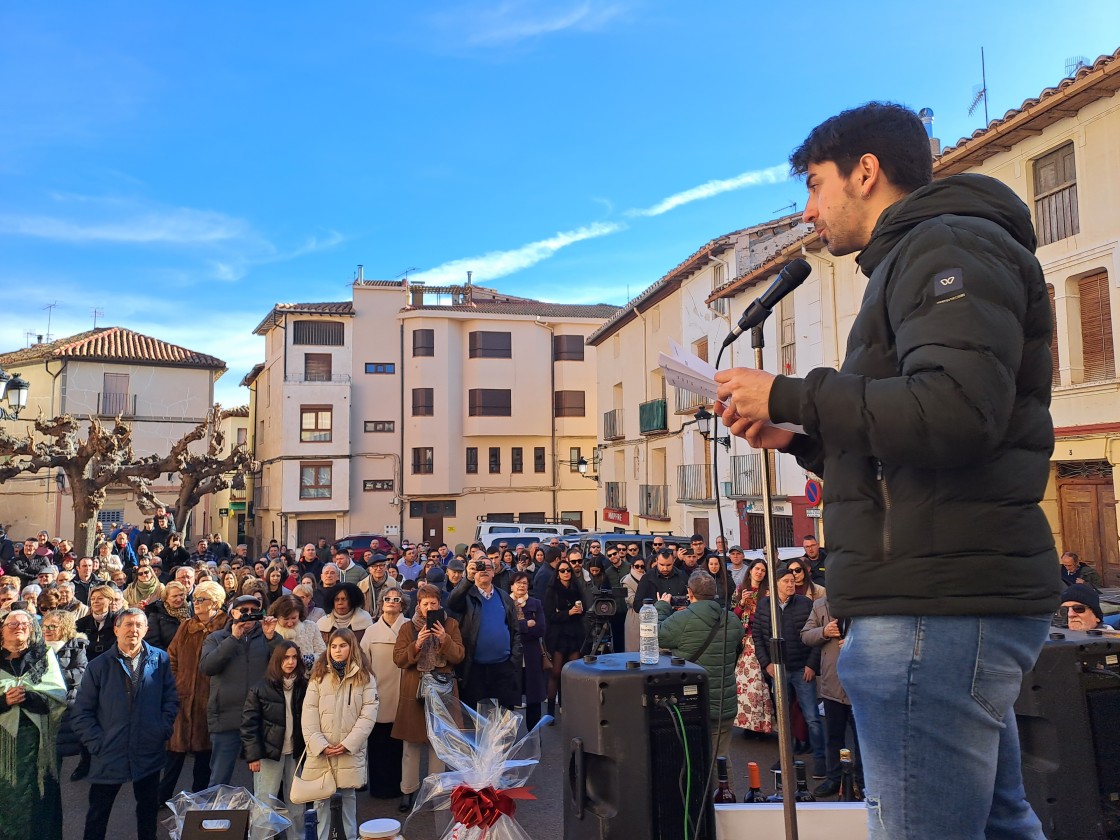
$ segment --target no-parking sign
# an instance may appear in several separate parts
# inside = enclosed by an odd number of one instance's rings
[[[822,488],[818,481],[810,479],[805,484],[804,494],[809,505],[815,506],[819,504],[821,500]]]

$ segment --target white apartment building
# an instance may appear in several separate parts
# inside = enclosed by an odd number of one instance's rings
[[[276,305],[256,330],[266,338],[266,361],[245,378],[252,391],[250,418],[262,471],[253,488],[254,523],[260,538],[290,545],[355,533],[380,533],[397,540],[470,543],[479,517],[518,517],[525,521],[560,519],[591,528],[597,521],[595,481],[578,473],[579,459],[594,460],[596,440],[595,352],[584,339],[618,309],[612,306],[555,304],[512,296],[479,286],[428,287],[414,282],[357,280],[351,302]]]
[[[620,530],[667,531],[677,534],[701,533],[713,545],[722,513],[724,537],[732,544],[761,545],[761,457],[713,421],[696,420],[712,410],[711,402],[693,393],[667,386],[658,360],[660,352],[670,352],[672,341],[714,365],[723,341],[742,311],[717,298],[708,303],[713,291],[802,237],[806,229],[796,214],[740,230],[710,241],[636,297],[587,340],[599,350],[598,397],[603,410],[600,430],[603,522]],[[782,546],[792,544],[796,515],[801,534],[813,531],[796,499],[803,493],[804,477],[791,457],[779,456],[776,462],[775,508]],[[720,368],[754,364],[748,336],[743,337],[720,359]],[[767,339],[770,365],[776,364],[775,336]],[[712,438],[722,438],[713,457]]]

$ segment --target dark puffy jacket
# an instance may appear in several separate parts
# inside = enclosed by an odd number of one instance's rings
[[[807,666],[820,674],[820,648],[812,648],[802,642],[801,632],[812,612],[813,602],[805,596],[794,594],[784,608],[779,610],[781,617],[781,633],[785,642],[787,670],[792,675]],[[752,631],[756,657],[763,672],[771,662],[769,643],[773,635],[771,629],[770,601],[768,596],[759,599],[753,618]]]
[[[66,704],[72,707],[77,697],[78,690],[88,664],[86,650],[90,642],[84,635],[80,634],[66,642],[55,652],[67,690]],[[58,756],[73,756],[79,753],[80,741],[72,726],[70,719],[71,715],[68,710],[63,716],[56,739]]]
[[[466,654],[460,666],[462,680],[465,684],[469,675],[479,633],[482,596],[472,582],[465,576],[447,599],[447,607],[463,616],[459,620],[461,635]],[[495,586],[493,597],[499,597],[503,603],[506,622],[510,637],[510,660],[516,663],[522,662],[522,646],[515,604],[507,593]]]
[[[687,594],[687,586],[688,576],[680,569],[675,567],[669,576],[664,577],[657,571],[655,566],[651,563],[651,569],[641,578],[636,589],[633,601],[633,610],[639,613],[646,599],[658,600],[661,595],[667,593],[673,596],[683,596]]]
[[[869,280],[840,371],[816,368],[803,379],[777,376],[770,395],[771,420],[801,424],[807,435],[795,437],[789,449],[803,466],[824,478],[825,526],[829,544],[828,601],[834,616],[903,615],[1049,614],[1058,606],[1057,559],[1050,527],[1039,504],[1046,487],[1054,438],[1049,408],[1051,385],[1051,313],[1043,273],[1033,253],[1036,241],[1029,210],[1008,186],[983,175],[950,176],[919,189],[884,211],[857,262]]]
[[[100,630],[92,614],[77,620],[76,625],[77,631],[85,635],[89,641],[89,646],[87,652],[88,659],[93,660],[115,646],[116,639],[113,627],[117,613],[109,612]]]
[[[178,706],[178,697],[167,653],[143,643],[142,674],[131,700],[128,685],[130,677],[115,645],[106,654],[91,661],[83,677],[71,715],[72,726],[93,757],[88,781],[97,784],[121,784],[142,779],[162,770],[165,758],[165,744],[171,733]]]
[[[144,609],[148,619],[149,628],[144,640],[148,643],[166,651],[179,628],[182,621],[167,613],[163,600],[157,600],[147,605]]]
[[[266,759],[277,761],[281,759],[285,735],[286,713],[283,686],[264,679],[251,688],[243,708],[240,731],[245,760],[250,762]],[[307,687],[307,678],[294,684],[292,697],[293,728],[292,732],[293,758],[298,760],[305,746],[302,730],[302,710]]]
[[[275,633],[272,640],[266,639],[258,622],[241,640],[233,636],[229,625],[210,634],[204,641],[199,666],[200,671],[211,678],[207,715],[207,723],[210,733],[236,731],[240,729],[243,709],[251,686],[263,679],[271,652],[272,647],[283,640],[279,633]]]
[[[684,609],[674,612],[666,601],[658,601],[656,605],[659,619],[658,638],[659,646],[700,665],[708,672],[710,720],[729,720],[737,713],[737,690],[735,671],[744,632],[741,622],[733,617],[716,600],[701,600],[694,602]],[[701,650],[718,621],[719,626],[707,647]]]

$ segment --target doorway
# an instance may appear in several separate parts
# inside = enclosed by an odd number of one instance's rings
[[[1058,483],[1061,521],[1061,550],[1076,552],[1082,561],[1096,569],[1106,587],[1120,586],[1120,550],[1118,540],[1115,491],[1111,479],[1075,479]]]

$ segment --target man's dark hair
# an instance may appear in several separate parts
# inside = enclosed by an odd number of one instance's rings
[[[891,184],[909,193],[932,181],[932,159],[929,140],[922,122],[912,110],[894,103],[870,102],[829,118],[812,130],[807,138],[790,156],[791,169],[794,175],[804,176],[811,164],[833,162],[844,177],[848,176],[863,154],[874,154]]]

